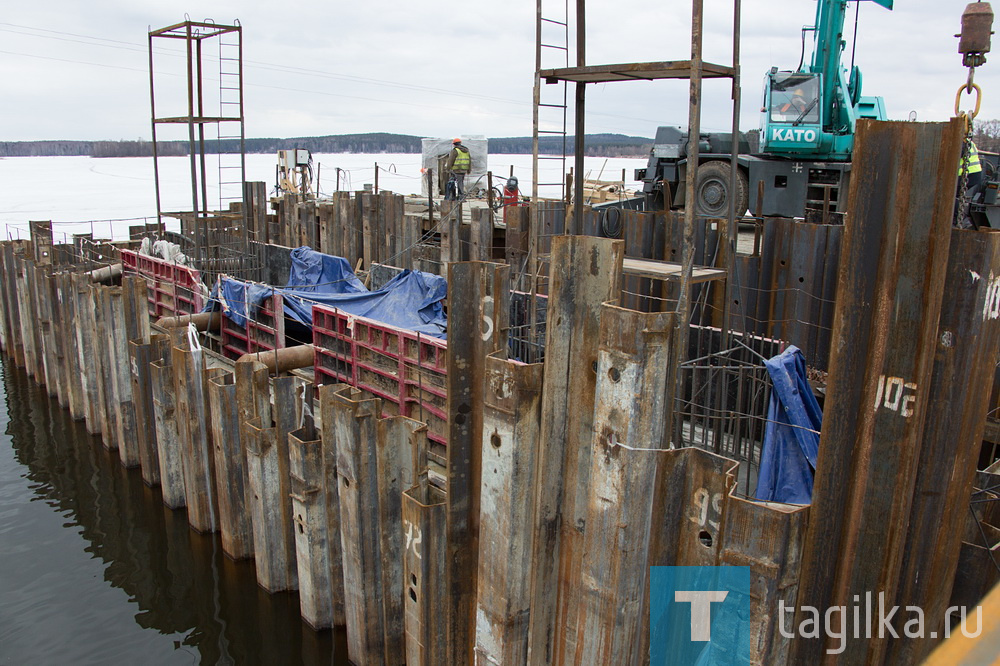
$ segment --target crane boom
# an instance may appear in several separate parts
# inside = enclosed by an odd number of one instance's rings
[[[846,44],[843,34],[846,15],[849,0],[819,0],[817,4],[812,61],[809,72],[822,75],[822,102],[821,115],[823,128],[828,131],[843,123],[843,114],[837,114],[838,104],[843,102],[845,92],[840,89],[842,68],[841,60]],[[891,11],[893,5],[893,0],[871,0]]]

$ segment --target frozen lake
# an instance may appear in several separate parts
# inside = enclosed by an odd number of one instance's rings
[[[53,222],[57,243],[76,233],[93,233],[96,237],[120,239],[127,238],[128,226],[156,221],[153,158],[27,157],[0,158],[0,220],[4,238],[27,237],[29,220],[49,220]],[[420,193],[420,154],[316,154],[313,167],[319,171],[321,196],[335,191],[339,169],[341,189],[355,191],[374,181],[375,165],[379,167],[379,188],[403,194]],[[160,159],[162,208],[166,210],[191,210],[189,157],[166,157]],[[585,164],[588,179],[620,180],[624,168],[629,190],[642,185],[632,181],[634,169],[645,166],[646,158],[618,158],[586,157]],[[531,155],[502,154],[489,157],[489,167],[498,183],[506,178],[513,168],[523,194],[531,191]],[[275,182],[276,156],[271,154],[246,155],[246,180],[266,182],[272,190]],[[540,183],[561,181],[559,161],[543,159]],[[209,166],[209,202],[217,202],[220,196],[216,168]],[[555,195],[543,190],[541,196]]]

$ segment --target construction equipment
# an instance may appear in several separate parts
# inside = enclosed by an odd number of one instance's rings
[[[748,209],[772,216],[803,217],[807,208],[837,212],[846,206],[855,124],[858,118],[886,119],[882,98],[862,96],[862,75],[857,65],[848,70],[840,62],[844,49],[843,28],[849,0],[818,0],[815,26],[803,28],[803,55],[795,71],[772,69],[766,74],[759,153],[751,155],[745,137],[740,137],[737,180],[731,193],[730,164],[732,157],[732,135],[728,133],[701,134],[699,144],[699,166],[696,187],[697,213],[714,218],[727,215],[730,197],[735,197],[738,218]],[[659,127],[647,168],[636,170],[636,180],[644,180],[645,208],[652,209],[684,205],[687,133],[676,127]],[[805,65],[805,32],[814,33],[812,59]],[[894,0],[871,0],[890,10]]]

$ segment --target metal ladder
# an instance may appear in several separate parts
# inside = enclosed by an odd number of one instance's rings
[[[218,41],[219,53],[219,121],[216,125],[217,133],[218,177],[218,210],[225,213],[232,202],[242,202],[245,177],[245,143],[243,97],[242,30],[220,36]]]
[[[532,201],[537,203],[539,187],[559,187],[560,199],[565,199],[565,177],[566,171],[568,92],[567,83],[546,84],[540,80],[538,72],[543,69],[569,66],[570,59],[569,40],[569,6],[567,0],[563,0],[562,6],[558,8],[555,14],[545,15],[544,0],[536,0],[536,67],[533,96],[533,151],[532,174]],[[540,182],[539,166],[541,160],[559,162],[560,182]],[[540,155],[540,140],[544,137],[561,137],[562,143],[561,155]],[[549,5],[553,6],[557,4],[550,0]]]

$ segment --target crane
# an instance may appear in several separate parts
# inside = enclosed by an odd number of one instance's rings
[[[803,29],[803,46],[806,32],[813,32],[813,49],[807,64],[804,53],[796,70],[771,69],[766,76],[762,114],[760,152],[751,155],[745,138],[740,137],[738,178],[732,193],[729,179],[732,139],[730,133],[702,133],[699,142],[699,168],[696,186],[696,209],[701,215],[725,217],[731,195],[735,197],[738,216],[750,208],[774,216],[803,217],[807,207],[841,212],[846,204],[855,126],[858,118],[886,119],[883,98],[862,96],[862,73],[856,65],[849,71],[841,64],[846,43],[843,34],[849,2],[871,1],[891,11],[894,0],[818,0],[815,25]],[[668,204],[683,205],[687,135],[680,127],[659,127],[647,168],[636,170],[636,179],[643,181],[648,208],[661,208]]]

